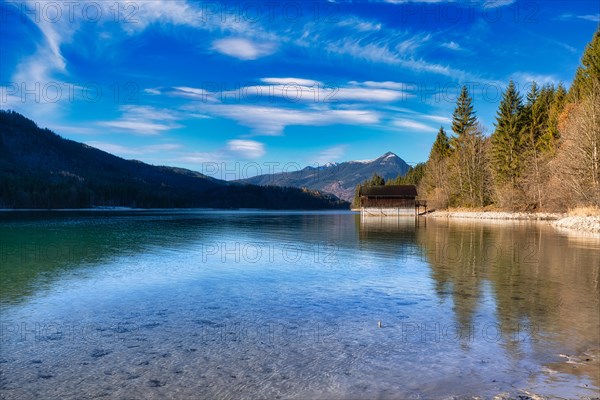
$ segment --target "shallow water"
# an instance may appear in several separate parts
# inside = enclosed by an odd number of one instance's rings
[[[569,236],[543,224],[514,222],[507,224],[438,220],[362,218],[352,213],[316,213],[160,211],[118,212],[6,213],[0,215],[0,301],[1,309],[0,392],[2,398],[78,399],[83,398],[439,398],[531,392],[553,397],[574,398],[599,395],[599,316],[600,238]]]

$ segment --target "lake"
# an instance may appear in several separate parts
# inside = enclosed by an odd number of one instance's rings
[[[441,398],[533,393],[554,397],[577,398],[599,395],[600,281],[600,239],[557,232],[545,223],[473,221],[379,217],[364,219],[350,212],[229,212],[185,211],[9,212],[0,214],[0,302],[1,308],[0,397],[8,399],[155,398]]]

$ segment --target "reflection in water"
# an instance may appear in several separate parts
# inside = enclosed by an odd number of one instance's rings
[[[361,241],[404,244],[416,242],[429,265],[437,294],[441,300],[451,300],[461,336],[461,345],[468,346],[470,335],[478,330],[476,319],[480,307],[486,300],[486,295],[492,297],[495,304],[496,324],[489,326],[490,334],[510,338],[502,343],[512,358],[534,357],[547,363],[562,351],[571,356],[560,355],[569,363],[553,362],[551,370],[587,375],[596,387],[600,386],[600,368],[598,356],[598,347],[600,335],[600,305],[599,285],[600,277],[600,255],[598,238],[587,235],[555,235],[551,228],[542,224],[504,223],[480,221],[430,220],[429,225],[422,219],[386,217],[380,218],[362,219],[359,234]],[[555,346],[555,352],[549,352],[549,345]]]
[[[76,398],[96,396],[150,398],[167,396],[217,398],[327,397],[393,398],[492,395],[524,389],[551,396],[574,397],[598,395],[598,371],[600,240],[592,237],[579,238],[558,234],[545,224],[492,224],[405,217],[376,217],[365,219],[351,213],[160,212],[6,214],[0,217],[0,305],[2,309],[2,345],[0,349],[0,392],[3,398]]]

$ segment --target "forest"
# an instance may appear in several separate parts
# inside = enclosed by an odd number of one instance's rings
[[[32,121],[17,112],[0,110],[0,208],[17,209],[51,209],[107,207],[152,208],[251,208],[274,209],[314,209],[347,208],[349,204],[333,196],[313,190],[286,187],[262,186],[225,182],[187,169],[151,165],[135,160],[126,160],[87,145],[63,138],[48,129],[41,129]]]
[[[596,32],[585,50],[571,87],[567,90],[562,83],[541,85],[531,82],[526,93],[520,93],[515,83],[510,81],[503,92],[496,116],[493,132],[489,136],[485,128],[478,120],[473,101],[467,87],[463,86],[452,116],[451,134],[441,127],[432,146],[428,160],[411,168],[406,175],[387,181],[376,175],[371,180],[365,181],[364,185],[399,184],[414,184],[418,186],[419,197],[427,200],[432,208],[460,207],[467,208],[490,207],[507,210],[538,211],[562,211],[576,207],[600,207],[600,30]]]

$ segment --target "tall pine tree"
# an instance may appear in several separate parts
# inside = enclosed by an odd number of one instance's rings
[[[497,115],[495,124],[496,128],[495,132],[491,135],[491,161],[496,180],[499,185],[509,184],[513,190],[516,186],[517,179],[520,175],[522,167],[521,155],[524,142],[522,133],[523,129],[523,108],[522,99],[516,87],[515,83],[511,80],[506,90],[503,95]]]
[[[549,149],[552,144],[547,135],[548,110],[551,102],[554,88],[546,86],[540,90],[534,81],[527,95],[527,101],[522,111],[523,117],[523,127],[522,138],[523,142],[522,155],[523,175],[521,180],[525,196],[528,206],[532,206],[538,209],[542,207],[542,189],[546,159],[545,154]]]
[[[453,132],[458,136],[464,135],[466,133],[477,124],[477,118],[473,106],[473,101],[469,94],[466,86],[463,86],[457,101],[456,107],[453,114],[452,126],[451,127]]]
[[[586,96],[590,95],[594,87],[600,86],[600,28],[595,33],[592,40],[587,46],[581,60],[581,64],[578,68],[572,85],[569,92],[570,101],[575,102],[579,102]]]

